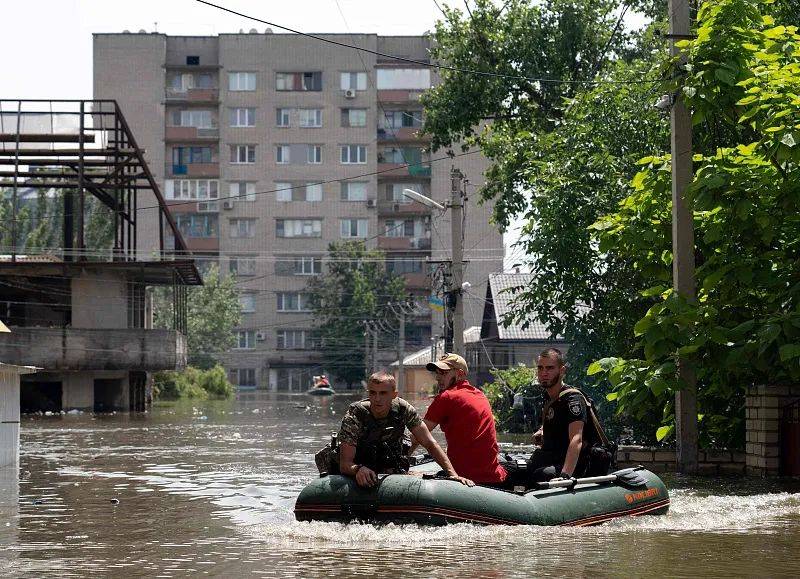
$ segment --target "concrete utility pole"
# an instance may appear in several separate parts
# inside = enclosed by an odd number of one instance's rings
[[[692,137],[691,118],[680,93],[671,109],[672,201],[673,288],[690,302],[696,299],[695,294],[693,216],[691,209],[686,203],[685,192],[692,180]],[[678,377],[686,383],[686,387],[676,393],[675,406],[677,466],[680,472],[689,474],[697,472],[698,440],[696,377],[689,361],[683,357],[678,360]],[[670,56],[681,56],[679,67],[686,62],[685,53],[675,45],[677,41],[690,36],[690,8],[688,0],[668,0],[670,26]]]
[[[398,358],[398,369],[397,388],[402,393],[405,385],[404,374],[405,340],[405,317],[406,313],[404,308],[401,304],[399,314],[399,323]]]
[[[365,381],[370,375],[370,332],[366,320],[363,325],[364,329],[364,335],[365,339],[364,350],[365,377]]]
[[[451,229],[452,251],[450,299],[447,304],[452,306],[452,334],[453,352],[465,356],[463,338],[464,326],[462,288],[463,280],[463,220],[464,198],[462,187],[463,174],[456,168],[451,168]]]

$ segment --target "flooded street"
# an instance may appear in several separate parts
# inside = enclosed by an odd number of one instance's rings
[[[19,482],[0,478],[3,499],[18,492],[18,507],[0,509],[0,576],[182,576],[187,575],[297,577],[405,576],[417,577],[642,576],[795,576],[800,565],[800,495],[792,494],[799,486],[758,481],[664,479],[673,497],[669,516],[621,520],[595,528],[493,527],[458,525],[440,528],[297,523],[291,510],[299,490],[316,474],[312,454],[328,440],[354,396],[318,397],[255,393],[231,401],[160,405],[147,415],[79,415],[23,417]]]

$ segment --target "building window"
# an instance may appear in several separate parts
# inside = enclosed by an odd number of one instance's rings
[[[256,274],[256,261],[254,257],[242,256],[231,256],[229,259],[229,271],[232,275],[241,276],[252,276]]]
[[[229,197],[238,201],[249,202],[255,201],[256,195],[255,186],[256,188],[256,182],[248,181],[237,181],[229,183]]]
[[[299,109],[299,126],[303,128],[317,128],[322,127],[322,109]]]
[[[367,147],[364,145],[344,145],[340,147],[341,155],[341,164],[365,164],[367,161]]]
[[[190,213],[177,213],[175,217],[176,224],[182,235],[188,238],[213,238],[218,237],[218,215],[214,213],[204,213],[200,214]]]
[[[276,222],[276,236],[280,238],[316,238],[321,237],[322,221],[318,219],[314,220],[310,219],[278,219]]]
[[[172,151],[173,161],[173,165],[204,164],[212,163],[214,157],[212,147],[173,147]]]
[[[240,387],[246,387],[253,388],[257,387],[256,372],[256,368],[239,368],[235,369],[231,369],[229,376],[231,382]]]
[[[195,66],[200,64],[200,57],[195,55],[191,56],[186,56],[186,64],[189,66]]]
[[[302,330],[284,329],[276,331],[276,346],[278,350],[291,349],[305,349],[311,347],[311,334],[309,330]]]
[[[202,128],[215,128],[215,123],[213,117],[212,112],[208,110],[199,110],[192,109],[188,110],[172,110],[171,117],[172,126]]]
[[[291,115],[292,109],[288,108],[277,108],[276,111],[276,126],[281,127],[291,127]]]
[[[281,164],[290,164],[290,145],[276,145],[276,163]]]
[[[367,109],[361,108],[343,108],[341,111],[341,127],[365,127],[367,120]]]
[[[341,90],[352,90],[363,91],[367,89],[367,76],[366,72],[340,72],[340,86]]]
[[[300,292],[277,292],[277,311],[284,312],[306,312],[311,311],[309,303],[309,299],[308,295]]]
[[[384,147],[378,151],[378,163],[409,164],[420,164],[423,160],[423,150],[419,147]]]
[[[305,201],[315,202],[322,201],[322,184],[318,183],[314,183],[305,185]]]
[[[322,156],[321,152],[322,146],[320,145],[307,145],[307,164],[322,164]]]
[[[239,301],[241,308],[242,313],[252,313],[256,311],[256,295],[252,293],[241,293],[239,296]]]
[[[422,111],[385,111],[378,116],[380,120],[379,127],[384,128],[398,129],[401,128],[417,128],[422,126]]]
[[[256,219],[252,218],[234,218],[229,220],[230,226],[230,238],[251,238],[255,237],[255,225]]]
[[[431,87],[431,80],[430,69],[426,68],[403,69],[393,68],[377,69],[377,76],[376,85],[378,90],[404,89],[407,90],[426,90]]]
[[[229,91],[256,91],[256,76],[254,72],[230,72],[228,77],[229,81]]]
[[[291,183],[287,182],[276,182],[275,185],[276,201],[281,202],[289,202],[293,201],[293,187]]]
[[[368,234],[368,219],[340,219],[340,234],[342,238],[366,238]]]
[[[275,274],[279,276],[302,276],[319,275],[322,271],[322,258],[314,256],[284,256],[279,258],[275,262]]]
[[[171,200],[199,200],[218,199],[218,195],[219,181],[206,179],[168,179],[165,183],[165,191],[166,199]]]
[[[168,78],[168,84],[172,92],[183,93],[193,89],[214,89],[216,85],[214,77],[209,73],[196,73],[180,73],[172,75]]]
[[[404,220],[386,220],[385,225],[385,237],[414,237],[414,223],[413,219],[408,219]]]
[[[229,108],[230,118],[230,127],[255,127],[255,108]]]
[[[256,344],[256,330],[240,330],[236,332],[236,349],[254,349]]]
[[[341,201],[366,201],[367,197],[367,192],[368,182],[356,182],[346,181],[341,183]]]
[[[394,258],[386,261],[386,271],[398,275],[403,274],[422,273],[424,268],[424,262],[418,259],[410,258]]]
[[[322,91],[322,72],[280,72],[276,74],[276,91]]]
[[[255,145],[243,145],[231,145],[230,148],[231,152],[230,161],[233,164],[255,164]]]

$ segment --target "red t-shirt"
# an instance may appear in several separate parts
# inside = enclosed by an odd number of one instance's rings
[[[498,446],[494,421],[490,405],[484,393],[464,380],[437,395],[428,409],[424,419],[440,424],[447,441],[447,455],[457,473],[478,483],[499,483],[505,480],[507,473],[500,465],[498,459]]]

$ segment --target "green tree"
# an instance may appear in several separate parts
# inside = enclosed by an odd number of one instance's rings
[[[660,78],[664,42],[654,40],[658,22],[638,31],[625,30],[619,17],[626,11],[622,2],[580,2],[555,0],[535,3],[518,0],[505,3],[502,10],[490,2],[477,2],[468,14],[450,9],[436,31],[434,57],[458,67],[565,82],[539,82],[515,78],[483,77],[456,71],[442,71],[443,82],[424,96],[427,130],[435,147],[449,147],[458,142],[477,146],[492,160],[481,196],[495,202],[494,220],[503,229],[515,218],[523,218],[524,225],[519,243],[533,274],[530,285],[515,290],[515,309],[506,321],[524,324],[534,318],[546,321],[551,331],[572,342],[570,382],[588,388],[585,369],[591,361],[610,352],[637,353],[637,345],[630,328],[654,301],[637,293],[644,283],[632,260],[613,251],[599,252],[588,227],[601,216],[614,210],[630,191],[628,184],[639,168],[635,163],[648,151],[668,148],[668,126],[651,104],[657,98],[656,83],[645,81]],[[666,14],[665,2],[640,2],[626,4],[649,15]],[[590,80],[606,81],[595,85]]]
[[[312,279],[308,285],[310,304],[314,312],[323,355],[325,369],[350,386],[364,378],[364,321],[383,319],[389,321],[395,319],[387,304],[401,302],[407,298],[404,279],[386,271],[383,252],[376,250],[368,250],[362,241],[345,241],[329,244],[329,263],[326,272]]]
[[[241,309],[234,277],[229,276],[221,277],[217,267],[213,265],[205,275],[203,286],[189,287],[187,299],[187,336],[189,365],[206,370],[214,366],[219,356],[235,345],[234,329],[241,321]],[[174,307],[172,297],[171,288],[163,287],[156,289],[154,297],[154,323],[155,327],[172,328]]]
[[[635,414],[649,408],[664,409],[658,436],[663,439],[673,432],[675,391],[682,387],[675,375],[675,354],[691,356],[698,380],[698,399],[701,415],[701,443],[742,447],[744,440],[744,391],[748,384],[777,384],[800,379],[800,105],[800,39],[796,27],[779,25],[764,10],[781,11],[754,0],[721,0],[700,6],[695,39],[682,42],[689,55],[688,74],[667,88],[681,90],[697,127],[703,127],[700,150],[694,157],[695,176],[687,194],[694,214],[698,292],[696,303],[688,303],[671,290],[671,175],[668,155],[642,158],[640,171],[632,180],[634,191],[615,212],[596,223],[601,251],[614,251],[629,257],[651,283],[642,293],[658,300],[634,326],[644,354],[637,358],[606,358],[592,365],[589,372],[609,379],[621,411]]]

